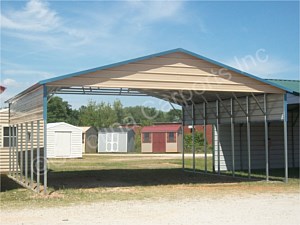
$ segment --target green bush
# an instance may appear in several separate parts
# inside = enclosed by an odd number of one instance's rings
[[[135,152],[137,153],[141,153],[141,134],[139,131],[135,136]]]
[[[195,152],[198,153],[204,153],[204,137],[202,132],[197,132],[196,130],[195,135]],[[190,153],[192,152],[192,134],[185,134],[184,138],[184,142],[185,152]],[[207,152],[210,153],[212,152],[212,147],[211,145],[207,145]]]

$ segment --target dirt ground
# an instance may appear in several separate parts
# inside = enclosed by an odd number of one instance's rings
[[[176,199],[171,200],[169,199],[132,201],[107,201],[95,203],[75,205],[60,207],[20,209],[16,210],[1,210],[0,215],[2,225],[18,224],[27,225],[35,225],[46,224],[44,225],[67,224],[77,225],[86,224],[103,224],[112,225],[116,224],[129,225],[146,225],[154,224],[158,225],[167,224],[177,225],[182,224],[216,224],[259,225],[263,224],[282,225],[286,224],[293,225],[300,225],[300,204],[299,193],[261,193],[257,194],[251,193],[245,193],[236,195],[230,194],[223,196],[197,196],[194,198]]]

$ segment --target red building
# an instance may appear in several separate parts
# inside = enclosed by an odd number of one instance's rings
[[[182,147],[182,137],[181,124],[171,123],[173,124],[167,123],[169,124],[162,124],[150,126],[146,126],[142,128],[141,132],[142,138],[142,142],[141,151],[144,153],[176,153],[181,151]]]
[[[212,145],[213,135],[213,126],[211,125],[206,125],[206,136],[207,144]],[[184,134],[191,134],[192,132],[192,127],[191,125],[187,125],[185,126],[184,127]],[[200,132],[203,133],[204,131],[204,126],[202,125],[194,125],[196,132]],[[161,125],[161,126],[178,124],[181,125],[181,123],[155,123],[155,125]]]

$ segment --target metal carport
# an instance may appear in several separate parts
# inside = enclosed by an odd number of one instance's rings
[[[282,154],[284,158],[285,182],[288,181],[287,117],[287,93],[293,93],[293,91],[281,86],[238,70],[194,53],[183,49],[176,49],[160,53],[88,70],[44,80],[39,82],[7,101],[9,103],[10,127],[16,127],[17,134],[10,133],[10,176],[24,186],[40,192],[40,180],[42,176],[44,186],[43,191],[47,194],[47,162],[46,158],[47,152],[46,128],[47,120],[47,102],[50,97],[55,94],[115,95],[123,95],[140,96],[147,95],[163,99],[181,106],[184,114],[182,123],[191,125],[202,124],[214,124],[219,137],[219,125],[224,124],[231,124],[232,175],[235,175],[234,155],[235,149],[234,123],[245,122],[247,127],[248,171],[250,179],[251,173],[251,160],[250,155],[251,149],[250,130],[251,122],[264,122],[265,144],[265,159],[266,179],[269,180],[268,149],[268,121],[281,121],[284,125],[284,144]],[[218,148],[217,161],[217,173],[220,174],[220,152]],[[193,143],[192,149],[193,153],[193,171],[196,172],[195,162],[195,148]],[[205,161],[207,166],[207,151],[205,144]],[[184,151],[182,151],[183,169],[185,168],[184,161]],[[36,174],[32,172],[37,168]],[[206,166],[204,172],[208,172]],[[33,180],[37,182],[35,187]]]

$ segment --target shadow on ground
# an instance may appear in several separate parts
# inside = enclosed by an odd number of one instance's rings
[[[119,187],[142,186],[170,185],[183,184],[201,184],[234,183],[245,181],[244,179],[229,177],[231,176],[218,176],[210,174],[195,174],[187,172],[183,172],[182,169],[112,169],[110,170],[96,170],[76,171],[56,172],[50,171],[48,174],[48,185],[54,189],[67,188],[84,188],[107,187]]]
[[[1,179],[0,192],[3,192],[16,189],[22,188],[22,186],[21,186],[15,182],[15,181],[11,179],[5,174],[1,174]]]
[[[192,184],[223,184],[227,183],[252,182],[259,180],[264,180],[264,170],[257,170],[253,171],[254,179],[249,180],[245,179],[246,172],[243,177],[238,177],[240,176],[233,177],[229,174],[221,176],[217,176],[216,174],[208,173],[207,174],[201,173],[197,173],[185,172],[178,168],[173,168],[169,169],[120,169],[98,170],[70,171],[48,171],[48,186],[56,190],[60,189],[81,188],[112,187],[150,186],[165,185]],[[7,175],[1,174],[1,192],[22,188],[22,187],[8,177]],[[270,175],[274,176],[269,180],[282,180],[284,172],[282,169],[270,170]],[[299,169],[289,169],[289,178],[299,178]]]

